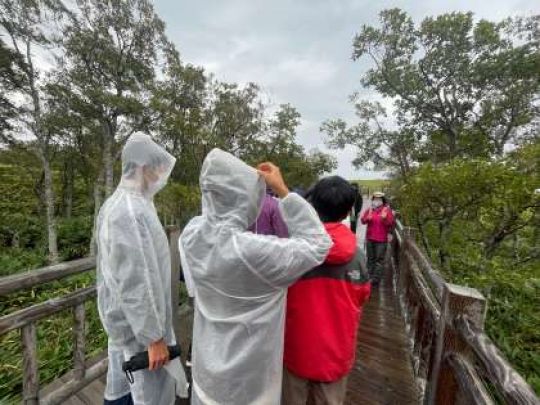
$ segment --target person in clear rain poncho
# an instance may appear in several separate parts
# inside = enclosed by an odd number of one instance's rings
[[[280,403],[282,376],[285,303],[287,288],[304,273],[323,262],[331,245],[331,241],[313,208],[299,195],[288,192],[278,168],[270,163],[261,164],[258,171],[231,155],[218,149],[213,149],[204,161],[200,177],[202,196],[202,215],[191,220],[183,231],[179,241],[182,264],[188,289],[195,299],[192,369],[192,404],[221,405],[269,404],[274,405]],[[280,198],[279,209],[288,228],[290,239],[267,235],[256,235],[246,230],[257,219],[265,193],[265,180]]]
[[[183,369],[178,358],[168,362],[168,346],[176,343],[172,325],[170,253],[166,236],[153,203],[153,196],[164,187],[175,163],[175,159],[147,135],[136,133],[129,138],[122,152],[122,177],[118,187],[102,206],[96,222],[98,307],[101,320],[108,336],[109,363],[105,401],[120,401],[131,396],[135,404],[170,405],[175,402],[175,385],[177,395],[187,396],[187,385]],[[150,369],[133,372],[134,384],[130,386],[121,367],[121,363],[137,353],[145,350],[149,351]]]

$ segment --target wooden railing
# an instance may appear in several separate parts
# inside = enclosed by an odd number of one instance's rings
[[[532,389],[506,360],[484,331],[484,326],[487,304],[486,300],[478,290],[448,283],[437,272],[416,244],[414,229],[405,227],[398,221],[387,257],[387,266],[390,271],[394,292],[398,295],[409,338],[414,372],[422,403],[427,404],[491,404],[496,403],[519,404],[540,404],[539,400]]]
[[[93,286],[76,290],[61,297],[48,300],[0,317],[0,336],[17,329],[21,330],[21,337],[23,353],[23,403],[28,405],[39,404],[61,404],[68,398],[101,376],[106,372],[108,362],[106,357],[86,361],[85,357],[86,338],[85,317],[85,303],[96,296],[96,288],[94,284]],[[37,346],[36,323],[62,311],[72,308],[74,326],[73,327],[73,369],[66,374],[68,381],[40,398],[40,389]],[[63,279],[69,276],[95,270],[95,258],[91,257],[46,267],[41,269],[6,277],[0,278],[0,297],[26,289],[33,288],[42,284]],[[167,227],[167,232],[171,253],[172,291],[174,327],[178,334],[180,318],[178,314],[179,302],[179,275],[180,267],[177,241],[179,234],[178,227]]]

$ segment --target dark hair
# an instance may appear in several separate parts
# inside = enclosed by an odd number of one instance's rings
[[[337,222],[342,220],[347,216],[353,205],[357,194],[353,187],[344,179],[339,176],[331,176],[322,179],[313,186],[306,195],[306,199],[311,203],[317,212],[320,218],[324,222]]]

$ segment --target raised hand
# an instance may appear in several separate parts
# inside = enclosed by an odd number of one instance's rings
[[[279,196],[277,197],[283,198],[288,195],[289,191],[284,181],[281,173],[279,167],[270,162],[264,162],[257,166],[258,173],[264,178],[267,185],[271,187],[274,192]]]

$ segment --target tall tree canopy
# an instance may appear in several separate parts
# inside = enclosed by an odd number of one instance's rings
[[[375,90],[383,97],[393,101],[394,121],[389,125],[385,118],[387,112],[378,102],[358,100],[355,104],[360,123],[349,128],[343,120],[331,120],[324,123],[322,128],[329,136],[329,144],[334,147],[352,144],[358,147],[357,165],[372,161],[406,172],[411,162],[428,160],[443,162],[458,157],[477,157],[502,156],[506,144],[519,144],[534,136],[538,123],[540,79],[540,16],[506,19],[500,22],[474,20],[473,14],[457,12],[426,18],[417,26],[407,13],[399,9],[391,9],[380,12],[380,27],[364,25],[353,41],[353,60],[367,57],[372,66],[361,79],[363,87]]]

